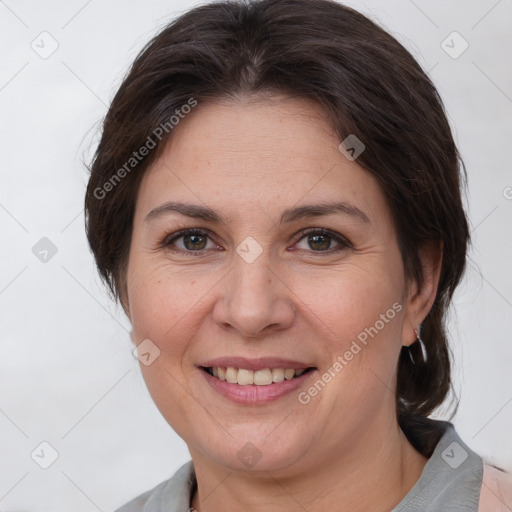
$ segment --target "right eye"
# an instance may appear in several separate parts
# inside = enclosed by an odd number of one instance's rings
[[[211,241],[209,236],[205,231],[198,229],[185,229],[167,236],[163,241],[161,245],[171,251],[184,253],[203,252],[204,249],[214,249],[219,247]],[[213,246],[208,247],[208,240]]]

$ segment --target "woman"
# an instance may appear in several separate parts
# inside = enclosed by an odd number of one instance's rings
[[[110,106],[92,168],[86,196],[87,234],[99,271],[131,321],[133,342],[150,395],[168,423],[187,443],[192,459],[172,477],[119,509],[123,511],[345,510],[356,511],[508,511],[512,505],[510,475],[488,465],[461,440],[451,423],[427,418],[445,399],[450,389],[450,361],[443,319],[464,269],[469,233],[461,198],[463,170],[437,90],[412,57],[395,39],[359,13],[327,0],[265,0],[213,3],[185,13],[154,38],[138,56]]]

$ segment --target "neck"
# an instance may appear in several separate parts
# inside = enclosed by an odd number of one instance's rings
[[[416,451],[408,441],[395,420],[386,431],[369,428],[354,441],[350,441],[350,450],[345,446],[337,452],[332,451],[328,457],[313,457],[313,464],[302,464],[305,469],[291,473],[289,467],[285,470],[259,473],[233,471],[226,468],[212,465],[192,452],[198,485],[197,491],[193,497],[191,505],[197,512],[232,512],[240,510],[247,512],[295,512],[299,509],[315,512],[340,509],[342,503],[344,511],[355,512],[369,511],[374,512],[389,511],[401,501],[418,480],[428,459]]]

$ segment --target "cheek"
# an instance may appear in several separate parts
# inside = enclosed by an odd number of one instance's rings
[[[315,389],[310,388],[306,391],[318,408],[341,420],[357,412],[361,422],[368,421],[374,412],[393,399],[394,376],[401,344],[401,327],[403,319],[401,297],[401,280],[399,276],[386,273],[371,273],[368,268],[367,272],[348,272],[323,280],[316,280],[315,285],[305,287],[299,294],[306,299],[303,314],[308,316],[308,323],[315,326],[319,335],[318,348],[322,350],[326,364],[319,378],[325,385],[326,392],[315,390],[324,388],[320,382]],[[335,436],[336,428],[331,433]]]
[[[183,364],[192,345],[191,341],[197,333],[197,323],[206,313],[204,308],[213,284],[208,276],[199,277],[181,269],[172,268],[164,262],[153,263],[148,257],[143,261],[132,258],[127,282],[133,338],[136,344],[148,339],[157,346],[160,352],[157,358],[149,365],[140,364],[140,369],[148,390],[158,408],[175,431],[186,438],[188,416],[201,416],[200,412],[194,410],[186,372],[191,370]]]
[[[350,266],[343,270],[318,275],[316,279],[301,279],[297,281],[296,294],[304,299],[303,315],[308,318],[307,323],[315,325],[319,340],[317,346],[322,350],[327,371],[331,372],[320,377],[325,382],[329,381],[327,393],[318,393],[318,403],[324,401],[323,408],[336,411],[335,415],[340,417],[354,410],[360,410],[361,404],[370,411],[378,408],[394,385],[394,375],[401,343],[401,327],[403,319],[401,298],[403,282],[400,272],[390,264],[369,260],[367,265]]]
[[[378,330],[390,332],[392,326],[394,331],[399,332],[400,317],[397,313],[402,309],[401,301],[403,286],[403,281],[398,273],[390,268],[366,265],[333,272],[325,272],[310,278],[300,277],[295,279],[294,291],[304,304],[303,313],[310,316],[312,321],[325,331],[326,339],[342,340],[356,339],[358,335],[377,323]],[[386,326],[383,330],[383,320]]]
[[[158,361],[176,371],[182,366],[182,362],[193,344],[192,340],[197,334],[199,326],[205,319],[214,299],[215,287],[221,276],[213,272],[199,272],[180,267],[172,266],[165,262],[152,262],[150,258],[138,261],[134,257],[128,280],[128,290],[133,337],[136,344],[148,338],[159,347],[161,354]]]

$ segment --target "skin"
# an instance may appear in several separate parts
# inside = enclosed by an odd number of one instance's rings
[[[433,303],[439,278],[440,252],[431,246],[421,252],[425,281],[421,288],[406,280],[393,222],[384,194],[371,174],[343,155],[319,105],[304,100],[277,95],[200,104],[174,129],[172,141],[143,178],[138,194],[123,303],[132,324],[132,339],[135,345],[148,338],[160,349],[160,355],[150,366],[140,366],[151,397],[169,424],[186,441],[194,463],[199,488],[191,503],[197,511],[296,511],[302,507],[310,512],[343,509],[353,511],[386,511],[396,505],[418,480],[427,460],[410,445],[397,423],[395,412],[395,379],[400,348],[416,341],[415,327],[423,321]],[[403,308],[306,406],[297,402],[297,391],[265,405],[235,404],[213,391],[196,365],[210,357],[230,356],[294,358],[318,369],[301,391],[312,385],[349,347],[358,334],[374,324],[396,302]],[[342,200],[364,211],[370,222],[339,213],[278,225],[281,212],[295,206]],[[146,214],[169,200],[195,204],[217,209],[224,221],[217,224],[172,213],[145,222]],[[183,228],[200,228],[210,236],[199,251],[182,237],[166,248],[161,240]],[[351,241],[344,247],[331,237],[321,246],[301,231],[310,228],[326,228]],[[264,251],[250,264],[237,254],[236,247],[250,235]],[[261,453],[261,459],[249,469],[236,455],[248,441]]]

